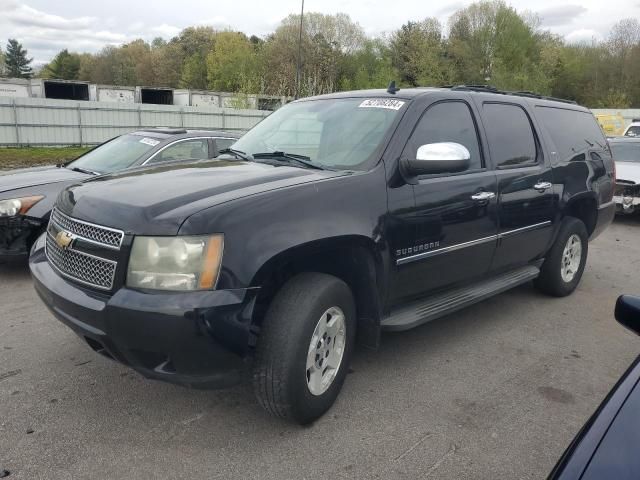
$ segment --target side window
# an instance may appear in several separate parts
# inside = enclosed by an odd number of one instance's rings
[[[216,149],[218,152],[224,149],[226,149],[230,147],[237,141],[236,139],[216,138],[214,140],[216,147]]]
[[[569,161],[583,154],[593,147],[603,149],[606,144],[606,139],[594,116],[590,113],[577,110],[538,106],[536,110],[536,115],[555,145],[559,160],[564,161]]]
[[[454,142],[465,146],[471,154],[471,161],[470,170],[475,170],[483,168],[483,161],[480,150],[476,126],[470,108],[464,102],[450,101],[435,104],[427,110],[419,121],[405,149],[405,156],[409,158],[416,158],[417,151],[420,146],[427,144],[443,142]]]
[[[483,108],[483,119],[489,148],[493,162],[496,167],[521,167],[535,165],[537,161],[537,147],[531,123],[524,109],[516,105],[493,103],[484,103]]]
[[[149,163],[155,163],[180,160],[206,159],[209,157],[208,152],[208,143],[207,139],[194,139],[177,142],[171,145],[161,151],[150,160]]]

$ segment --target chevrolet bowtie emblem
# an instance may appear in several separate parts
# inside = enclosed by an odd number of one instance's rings
[[[56,235],[55,240],[57,245],[62,249],[66,249],[70,247],[74,239],[74,235],[70,233],[65,231],[61,231]]]

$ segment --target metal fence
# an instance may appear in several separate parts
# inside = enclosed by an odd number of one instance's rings
[[[249,129],[272,112],[268,111],[231,109],[209,107],[202,107],[86,102],[32,98],[0,98],[0,146],[41,146],[96,145],[118,135],[142,128],[161,127],[196,129],[216,129],[242,132]]]

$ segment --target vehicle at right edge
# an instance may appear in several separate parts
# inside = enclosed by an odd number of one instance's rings
[[[640,476],[640,457],[637,452],[640,441],[640,356],[638,356],[573,440],[560,459],[547,480],[601,480],[605,479],[626,480],[637,480]],[[618,298],[615,309],[615,317],[618,322],[636,335],[640,335],[640,297],[623,295]]]
[[[640,137],[617,137],[608,139],[609,141],[615,162],[616,170],[616,184],[615,188],[614,201],[616,205],[616,213],[625,214],[632,214],[637,212],[640,205]]]
[[[377,348],[381,330],[407,330],[530,281],[549,295],[566,296],[575,290],[584,272],[589,242],[608,226],[616,213],[613,198],[615,171],[610,148],[591,111],[572,103],[529,93],[512,93],[476,86],[398,90],[393,83],[388,89],[337,93],[293,101],[263,120],[216,160],[131,170],[100,177],[69,187],[59,194],[47,232],[36,241],[29,262],[36,290],[54,316],[75,331],[96,352],[129,366],[148,378],[201,388],[223,387],[243,380],[252,381],[258,401],[269,413],[304,424],[319,418],[332,406],[345,380],[355,343]]]

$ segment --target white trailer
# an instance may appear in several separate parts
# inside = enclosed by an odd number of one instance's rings
[[[136,103],[153,104],[174,105],[174,89],[166,87],[155,87],[135,86],[135,97]]]
[[[108,85],[94,85],[90,85],[90,98],[92,101],[116,103],[135,103],[135,87],[118,86]]]
[[[32,97],[43,98],[86,101],[90,100],[90,86],[89,82],[72,80],[48,79],[31,79],[31,91]]]
[[[181,106],[208,107],[220,107],[220,94],[212,91],[180,89],[178,90],[174,90],[174,105]]]
[[[0,78],[0,96],[5,97],[23,98],[27,98],[31,96],[31,88],[30,81],[26,79],[14,78]]]

